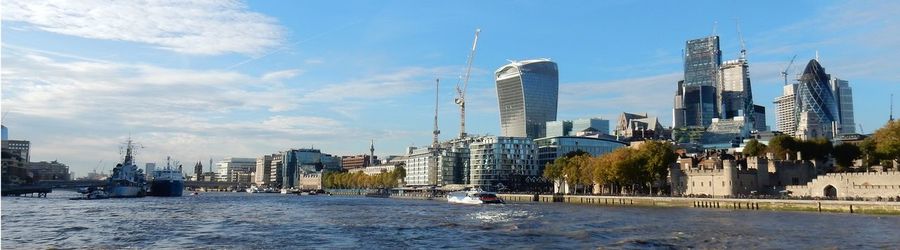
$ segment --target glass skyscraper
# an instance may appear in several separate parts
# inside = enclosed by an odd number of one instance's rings
[[[559,85],[557,64],[547,59],[536,59],[538,60],[515,61],[501,67],[495,72],[495,76],[500,113],[501,129],[502,136],[538,138],[544,137],[546,122],[556,120],[557,114]]]
[[[806,112],[810,113],[812,123],[816,123],[821,129],[807,136],[812,137],[822,136],[826,137],[830,137],[833,129],[832,122],[839,122],[837,108],[835,98],[829,83],[831,78],[825,71],[815,58],[809,62],[800,78],[797,89],[797,95],[799,103],[797,112]],[[802,127],[797,129],[804,130]]]
[[[675,103],[675,108],[673,114],[676,127],[701,126],[706,127],[710,125],[713,118],[717,118],[717,90],[719,69],[722,62],[718,35],[686,41],[686,48],[684,58],[684,81],[679,83]]]

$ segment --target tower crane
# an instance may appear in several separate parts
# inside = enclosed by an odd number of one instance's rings
[[[467,59],[467,63],[465,72],[464,76],[459,78],[456,86],[457,96],[455,99],[455,103],[460,106],[460,113],[461,117],[460,124],[460,138],[466,138],[465,127],[465,94],[470,75],[472,64],[476,51],[477,43],[480,31],[480,29],[476,29],[475,33],[475,37],[473,43],[471,51]]]
[[[796,55],[794,55],[785,69],[781,73],[784,79],[784,85],[788,85],[788,81],[787,78],[789,70],[793,63],[796,58]]]

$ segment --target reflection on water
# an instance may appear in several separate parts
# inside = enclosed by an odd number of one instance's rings
[[[334,248],[532,248],[731,248],[748,249],[771,248],[896,248],[900,242],[894,233],[900,231],[900,216],[881,216],[676,208],[605,207],[588,205],[548,204],[458,205],[444,202],[332,196],[301,196],[274,194],[212,193],[174,198],[148,197],[144,198],[73,201],[66,199],[75,193],[55,192],[48,198],[2,197],[2,248],[152,248],[248,248],[259,249]]]

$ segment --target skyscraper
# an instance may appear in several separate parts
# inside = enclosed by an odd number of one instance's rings
[[[797,98],[795,94],[798,84],[790,84],[783,86],[783,94],[775,99],[774,103],[776,110],[776,129],[781,132],[789,135],[793,135],[796,132],[798,120],[797,105]]]
[[[732,119],[737,116],[745,116],[748,122],[752,123],[754,118],[752,115],[754,111],[752,96],[752,91],[749,76],[749,67],[746,59],[742,59],[727,61],[721,66],[721,78],[719,90],[719,99],[720,107],[719,118]]]
[[[719,36],[712,36],[704,38],[696,39],[687,41],[684,59],[684,81],[679,83],[673,113],[674,127],[701,126],[706,127],[711,124],[712,118],[717,118],[718,98],[717,86],[719,82],[719,73],[721,62],[721,52],[719,48]]]
[[[537,60],[515,61],[501,67],[495,72],[495,76],[500,113],[501,131],[502,136],[539,138],[544,137],[546,122],[556,120],[557,115],[559,82],[557,64],[547,59],[535,59]]]
[[[799,122],[797,133],[804,133],[796,135],[806,138],[819,137],[831,137],[833,132],[835,122],[840,122],[838,115],[834,94],[829,84],[830,77],[816,59],[809,60],[809,62],[799,80],[797,89],[798,113],[804,122]],[[809,128],[805,128],[800,125],[814,126]],[[804,113],[809,113],[808,117]]]
[[[837,133],[842,134],[856,133],[855,126],[853,106],[852,91],[847,80],[843,80],[832,76],[830,83],[831,88],[834,95],[835,102],[837,106],[836,108],[839,119],[839,125]]]

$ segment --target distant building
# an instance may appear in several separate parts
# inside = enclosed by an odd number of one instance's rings
[[[411,147],[407,149],[407,154],[405,158],[405,167],[407,174],[404,182],[410,186],[441,186],[453,184],[468,184],[470,175],[470,144],[482,138],[481,136],[468,136],[464,138],[457,138],[442,142],[437,145],[431,145],[421,148]]]
[[[50,162],[43,161],[39,162],[31,162],[27,164],[27,169],[33,173],[35,180],[72,180],[69,170],[69,166],[58,162],[54,160]]]
[[[193,178],[194,181],[204,181],[203,178],[202,173],[203,167],[201,162],[199,160],[195,165],[194,167]]]
[[[574,136],[579,132],[587,130],[593,131],[602,134],[609,134],[609,120],[598,118],[581,118],[581,119],[561,121],[550,121],[546,123],[546,128],[545,137]]]
[[[218,181],[227,182],[250,182],[249,174],[254,172],[256,164],[256,159],[252,158],[245,158],[229,157],[222,160],[217,163],[218,177]]]
[[[354,169],[349,172],[362,172],[368,175],[374,175],[385,172],[389,172],[393,171],[398,167],[404,167],[406,163],[406,156],[393,156],[385,159],[384,163],[372,166],[367,167],[363,169]]]
[[[8,131],[7,127],[4,126],[6,125],[0,125],[0,130],[2,130],[2,136],[0,136],[0,139],[1,137],[3,141],[8,140]]]
[[[299,184],[298,181],[301,175],[319,172],[341,171],[341,158],[328,154],[324,154],[318,149],[308,148],[310,149],[292,149],[281,152],[282,157],[273,156],[273,167],[277,163],[281,163],[280,174],[281,179],[279,184],[281,188],[297,188]]]
[[[284,161],[284,156],[283,152],[282,152],[272,154],[271,169],[269,183],[269,187],[282,187],[283,183]]]
[[[24,140],[2,140],[2,148],[6,148],[10,152],[19,156],[25,160],[26,162],[30,162],[30,141]]]
[[[359,169],[364,168],[370,166],[370,164],[373,160],[371,155],[357,155],[353,156],[341,156],[341,163],[343,170]],[[377,162],[377,156],[375,160]]]
[[[706,127],[710,125],[713,118],[717,117],[718,99],[719,70],[722,62],[718,35],[686,41],[686,48],[684,58],[684,80],[679,82],[674,101],[673,118],[675,128],[686,127]]]
[[[300,175],[298,182],[298,188],[301,190],[323,190],[323,172],[312,172],[310,173],[304,173]]]
[[[547,163],[553,162],[557,158],[572,152],[581,151],[588,153],[593,156],[599,156],[610,152],[618,148],[627,146],[627,143],[616,140],[613,136],[596,134],[591,136],[568,136],[548,137],[536,139],[534,142],[537,148],[537,165],[539,168],[539,173],[543,173],[543,170]]]
[[[470,145],[470,162],[471,166],[470,179],[470,185],[483,188],[490,189],[513,185],[513,183],[509,183],[518,176],[530,177],[540,175],[539,168],[537,164],[535,143],[531,139],[523,137],[514,137],[486,136],[478,139]]]
[[[852,91],[848,81],[832,77],[830,81],[830,85],[834,96],[837,107],[836,108],[839,119],[839,125],[837,134],[852,134],[856,133],[855,128],[854,113]]]
[[[547,59],[536,59],[538,60],[515,61],[501,67],[495,72],[495,76],[500,114],[501,130],[502,136],[511,137],[522,137],[537,138],[544,137],[546,122],[556,120],[557,113],[559,81],[557,64]]]
[[[404,180],[405,184],[411,186],[435,186],[439,184],[438,178],[439,174],[439,163],[438,158],[440,153],[439,148],[430,146],[422,148],[412,147],[407,148],[406,168],[407,174]]]
[[[148,179],[153,175],[153,173],[156,169],[156,163],[145,163],[145,168],[144,170],[146,175]]]
[[[792,135],[797,131],[798,113],[798,103],[796,93],[796,91],[798,84],[789,84],[784,86],[783,87],[783,94],[775,99],[774,103],[776,110],[775,116],[776,120],[776,129],[785,134]]]
[[[766,122],[766,116],[765,107],[763,106],[757,105],[753,105],[753,119],[752,124],[753,130],[760,131],[767,131],[769,130]]]
[[[639,114],[627,113],[623,112],[619,117],[616,125],[615,136],[624,141],[631,141],[649,139],[659,139],[664,137],[664,130],[657,117],[647,115],[647,113]]]
[[[256,171],[254,181],[255,184],[259,186],[267,186],[270,182],[270,178],[272,170],[272,165],[273,155],[264,155],[256,158]]]
[[[812,59],[807,65],[803,73],[800,78],[797,89],[797,103],[798,127],[793,136],[804,138],[814,138],[819,137],[832,138],[836,128],[835,125],[839,125],[840,119],[838,112],[837,101],[829,83],[830,77],[816,59]]]

